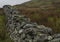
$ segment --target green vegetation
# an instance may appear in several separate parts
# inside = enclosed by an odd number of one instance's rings
[[[0,42],[12,42],[12,41],[9,37],[7,33],[7,29],[5,25],[6,20],[5,22],[5,16],[4,15],[0,15]]]

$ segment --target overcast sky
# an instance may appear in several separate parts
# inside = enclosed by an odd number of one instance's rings
[[[13,5],[20,4],[31,0],[0,0],[0,7],[3,7],[3,5]]]

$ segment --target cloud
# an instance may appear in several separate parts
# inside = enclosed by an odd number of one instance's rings
[[[20,4],[31,0],[0,0],[0,7],[3,7],[5,5],[13,5]]]

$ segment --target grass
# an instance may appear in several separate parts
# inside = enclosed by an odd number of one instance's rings
[[[5,16],[4,15],[0,15],[0,42],[13,42],[9,37],[7,33],[7,29],[5,25],[6,20],[5,22]]]

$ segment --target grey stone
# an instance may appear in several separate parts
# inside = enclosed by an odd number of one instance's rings
[[[60,38],[60,34],[55,34],[54,33],[53,38]]]
[[[39,28],[39,31],[46,34],[52,35],[53,31],[51,28],[47,27],[46,27],[43,25],[38,25],[37,28]]]
[[[56,38],[54,39],[48,42],[60,42],[60,38]]]

